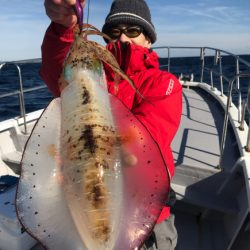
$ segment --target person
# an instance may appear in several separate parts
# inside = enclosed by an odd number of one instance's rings
[[[177,131],[180,122],[182,107],[182,86],[174,75],[166,71],[161,71],[159,68],[158,55],[150,48],[157,38],[155,28],[151,20],[151,14],[147,3],[143,0],[114,0],[111,6],[110,11],[105,20],[102,31],[110,36],[117,45],[119,51],[116,50],[117,60],[123,70],[133,81],[135,85],[144,98],[136,94],[134,90],[126,80],[121,79],[119,83],[117,93],[114,89],[114,75],[108,67],[105,67],[105,71],[107,80],[108,91],[112,94],[116,95],[144,125],[158,144],[166,164],[169,175],[172,178],[174,174],[174,162],[171,147],[171,143]],[[72,9],[72,5],[75,4],[75,0],[45,0],[45,10],[51,22],[45,34],[42,46],[42,63],[40,71],[41,76],[55,97],[60,96],[60,90],[57,83],[62,69],[63,62],[73,41],[73,28],[77,21],[76,17]],[[173,215],[170,215],[170,208],[167,206],[163,208],[153,232],[142,248],[145,249],[158,249],[163,250],[175,248],[177,240],[177,233],[174,224]],[[110,42],[106,47],[112,52],[114,52],[114,46]],[[86,1],[82,1],[83,6]]]

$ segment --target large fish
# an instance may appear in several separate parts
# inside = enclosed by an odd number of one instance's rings
[[[17,199],[16,204],[18,216],[24,228],[46,248],[54,250],[59,249],[120,250],[139,249],[152,230],[168,194],[169,188],[169,179],[165,164],[157,145],[149,133],[134,115],[114,96],[108,93],[106,85],[105,75],[102,62],[106,63],[116,72],[133,84],[129,78],[121,71],[113,55],[100,45],[94,42],[86,41],[84,35],[78,34],[69,52],[64,64],[63,72],[60,78],[61,90],[61,97],[53,100],[44,111],[34,128],[28,141],[23,155],[21,175],[17,191]],[[89,30],[84,34],[93,32]]]

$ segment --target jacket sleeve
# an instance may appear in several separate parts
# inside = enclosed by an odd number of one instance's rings
[[[42,62],[40,71],[40,75],[54,96],[57,97],[61,94],[60,93],[58,84],[58,80],[61,73],[64,60],[66,56],[73,41],[73,28],[65,28],[64,26],[52,22],[48,28],[45,34],[41,49],[42,49]]]
[[[151,134],[154,139],[158,144],[161,150],[164,159],[166,163],[168,172],[171,178],[174,174],[174,162],[171,147],[171,143],[176,133],[179,126],[181,117],[182,109],[182,87],[178,80],[173,75],[166,72],[163,72],[161,76],[153,81],[153,85],[146,86],[147,89],[144,94],[145,99],[141,99],[138,103],[132,110],[132,111],[144,125],[148,130]],[[165,206],[162,210],[158,218],[157,223],[161,223],[161,222],[169,217],[170,213],[170,207]]]
[[[167,165],[170,176],[173,177],[174,173],[174,164],[171,147],[171,143],[176,133],[179,126],[181,117],[182,109],[182,87],[176,77],[171,74],[166,72],[162,72],[162,74],[153,81],[153,83],[148,86],[146,92],[144,88],[143,95],[145,99],[138,101],[136,105],[132,110],[132,111],[145,126],[149,131],[154,139],[158,144],[160,148],[163,155],[165,161]]]

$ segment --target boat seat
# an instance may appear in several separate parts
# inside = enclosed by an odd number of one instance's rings
[[[17,151],[23,151],[23,150],[28,139],[30,135],[28,134],[24,134],[20,129],[18,126],[13,126],[13,127],[9,129],[10,133],[10,137],[11,137],[15,147]]]
[[[22,152],[18,151],[14,151],[9,153],[3,154],[2,153],[2,158],[1,156],[3,162],[7,164],[16,174],[20,174],[20,165],[22,157]]]
[[[233,200],[234,196],[229,195],[220,195],[219,191],[226,180],[230,178],[231,174],[225,171],[221,171],[217,169],[211,169],[199,168],[187,165],[179,165],[176,169],[175,175],[172,181],[171,185],[177,195],[177,200],[187,203],[192,204],[219,212],[230,214],[237,214],[239,210],[236,203]]]
[[[231,199],[226,199],[222,196],[199,190],[196,189],[191,187],[186,187],[176,184],[171,184],[172,187],[176,193],[177,200],[194,205],[218,212],[225,213],[231,215],[233,215],[238,214],[239,210],[238,206],[234,201],[233,203],[233,198]]]
[[[8,150],[8,152],[4,152],[3,150],[1,157],[2,161],[17,174],[20,174],[20,164],[22,156],[22,152],[29,137],[29,134],[25,134],[21,132],[20,128],[18,126],[14,126],[9,129],[10,137],[12,140],[13,145]]]

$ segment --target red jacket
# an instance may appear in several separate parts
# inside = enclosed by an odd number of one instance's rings
[[[159,70],[159,66],[158,57],[156,53],[149,49],[134,45],[127,45],[124,50],[120,44],[119,49],[116,55],[118,61],[121,67],[125,72],[133,81],[139,91],[145,99],[142,99],[125,80],[120,80],[118,87],[118,92],[114,93],[113,71],[106,65],[105,70],[107,78],[108,90],[111,93],[116,95],[147,128],[159,146],[167,166],[170,177],[174,176],[174,164],[172,152],[170,145],[177,130],[180,122],[182,107],[182,89],[181,85],[174,75],[168,72]],[[59,96],[60,94],[57,82],[62,69],[62,65],[68,51],[73,41],[73,31],[69,27],[68,29],[58,24],[52,23],[49,27],[44,38],[42,49],[42,66],[40,72],[41,76],[54,96]],[[169,216],[169,208],[165,207],[157,221],[160,222]],[[108,49],[114,52],[113,46],[109,44]]]

